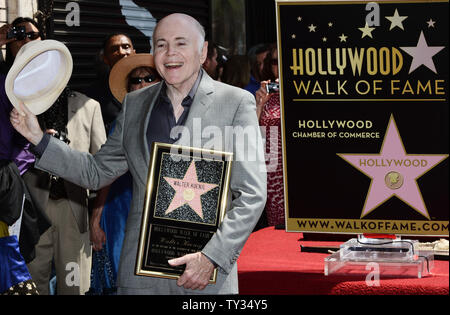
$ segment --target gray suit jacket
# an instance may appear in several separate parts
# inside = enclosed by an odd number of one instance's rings
[[[236,148],[236,143],[232,140],[233,134],[225,130],[227,126],[237,129],[249,127],[248,140],[245,147],[251,158],[234,160],[232,166],[228,210],[224,220],[216,233],[203,250],[206,255],[217,263],[219,267],[217,283],[200,292],[179,288],[174,280],[136,276],[135,267],[142,215],[146,190],[146,184],[150,155],[146,134],[151,112],[161,88],[159,84],[128,94],[123,103],[123,110],[119,116],[113,133],[95,156],[85,153],[73,151],[62,143],[52,138],[44,153],[37,163],[37,167],[59,175],[68,180],[90,189],[96,190],[110,184],[129,169],[133,179],[133,195],[120,262],[118,280],[119,294],[238,294],[238,286],[236,261],[247,239],[257,222],[264,207],[266,199],[266,177],[261,136],[259,130],[254,97],[248,92],[213,80],[203,71],[203,76],[196,94],[180,138],[177,144],[195,146],[210,145],[212,136],[217,136],[217,132],[206,132],[210,130],[222,130],[223,141],[215,141],[216,146],[212,149],[227,149],[227,144],[233,143],[232,149],[236,156],[242,153],[241,149]],[[208,130],[207,126],[217,126]],[[255,154],[260,161],[254,159]],[[199,139],[198,134],[204,137]]]

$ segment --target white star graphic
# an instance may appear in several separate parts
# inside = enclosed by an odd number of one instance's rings
[[[391,30],[396,27],[398,27],[403,30],[404,30],[403,24],[402,22],[407,18],[409,17],[405,16],[400,16],[397,9],[395,9],[395,11],[394,15],[389,17],[387,16],[385,18],[392,22],[391,23],[390,30]]]
[[[432,28],[430,27],[434,28],[435,26],[436,21],[433,21],[430,17],[430,20],[426,22],[428,24],[428,28]]]
[[[369,27],[367,22],[366,21],[365,27],[361,28],[358,29],[361,31],[362,31],[362,37],[360,38],[364,38],[366,36],[370,36],[368,37],[373,38],[372,35],[372,31],[376,28],[372,27]]]
[[[340,41],[341,42],[346,42],[346,41],[348,37],[349,36],[347,36],[343,34],[340,36],[339,35]]]
[[[428,68],[437,74],[436,68],[433,61],[432,57],[446,47],[444,46],[428,46],[422,30],[416,47],[399,47],[414,58],[413,59],[410,69],[409,73],[411,73],[422,65],[426,66]]]
[[[318,27],[312,24],[309,26],[308,25],[309,31],[310,32],[316,32],[316,27]]]

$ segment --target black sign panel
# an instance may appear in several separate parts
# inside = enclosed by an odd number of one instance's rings
[[[277,10],[283,131],[286,214],[288,231],[343,233],[385,233],[403,235],[435,235],[448,236],[449,192],[448,154],[449,150],[449,45],[449,14],[448,1],[383,1],[378,3],[363,1],[321,1],[309,2],[277,1]]]

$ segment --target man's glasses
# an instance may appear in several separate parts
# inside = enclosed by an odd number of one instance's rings
[[[147,83],[150,83],[156,80],[156,77],[153,75],[149,75],[145,77],[130,77],[129,79],[129,83],[135,85],[142,83],[143,81]]]

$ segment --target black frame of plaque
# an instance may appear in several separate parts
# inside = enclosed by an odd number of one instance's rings
[[[135,270],[136,275],[172,279],[178,279],[184,271],[186,266],[172,267],[168,264],[167,260],[200,251],[212,237],[225,217],[229,187],[233,153],[160,143],[154,143],[148,171],[147,184]],[[196,222],[184,219],[175,219],[171,217],[165,217],[158,213],[157,208],[165,201],[159,201],[160,195],[160,186],[164,170],[163,165],[168,157],[175,165],[169,166],[177,168],[176,163],[196,162],[203,163],[209,162],[222,164],[221,169],[217,164],[216,171],[220,178],[218,182],[217,205],[213,208],[216,214],[207,222]],[[217,278],[217,267],[210,280],[210,284],[215,283]],[[186,241],[190,248],[181,248],[174,245]],[[185,211],[188,205],[183,205],[176,210]],[[177,159],[170,159],[173,155]]]

